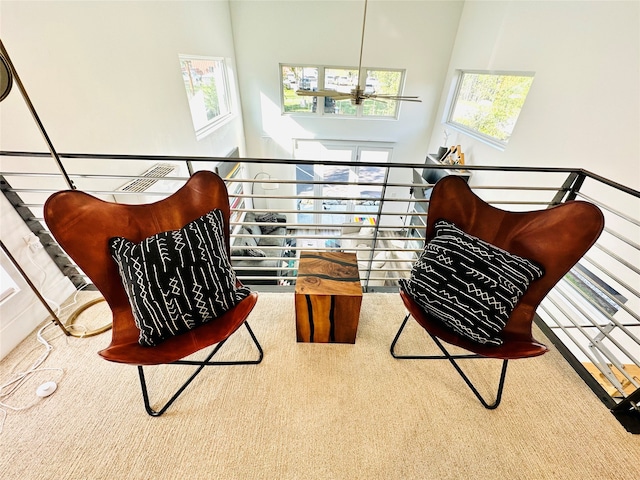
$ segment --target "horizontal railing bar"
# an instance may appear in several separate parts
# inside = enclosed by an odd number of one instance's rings
[[[335,200],[352,201],[364,201],[379,202],[379,198],[368,197],[342,196],[316,196],[280,195],[257,195],[235,194],[228,195],[234,198],[252,198],[265,199],[288,200],[320,200],[331,201]],[[548,201],[531,201],[509,200],[484,200],[488,203],[494,205],[531,205],[548,206],[552,203]],[[413,199],[409,197],[395,197],[393,198],[385,198],[383,203],[404,203],[408,202],[423,203],[428,203],[428,200],[420,199]]]
[[[340,186],[370,186],[408,188],[420,188],[425,189],[434,187],[436,183],[423,182],[425,183],[391,182],[344,181],[334,180],[296,180],[284,179],[272,176],[270,179],[254,179],[236,178],[232,179],[233,183],[249,183],[254,185],[263,183],[274,184],[299,185]],[[547,192],[568,191],[568,189],[563,189],[555,187],[538,186],[524,185],[520,186],[504,185],[473,185],[472,190],[495,190],[518,191],[542,191]],[[267,194],[244,194],[244,196],[263,196]],[[387,168],[394,168],[396,164],[387,164]]]
[[[388,240],[421,241],[421,238],[407,237],[345,237],[337,237],[326,234],[315,235],[307,234],[301,234],[294,237],[290,235],[275,235],[263,234],[259,235],[243,234],[232,234],[230,238],[238,239],[245,238],[249,239],[253,238],[260,239],[286,239],[323,240],[356,240],[362,243],[367,242],[373,242],[374,240],[378,243]],[[385,247],[381,245],[374,250],[381,251],[418,251],[418,249],[409,249],[394,247]],[[285,247],[278,245],[264,245],[264,248],[277,249],[281,250]],[[349,247],[341,246],[339,249],[356,250],[356,247]],[[247,248],[243,246],[231,246],[235,248]],[[293,249],[296,247],[287,247],[284,249]],[[339,247],[331,247],[335,249]]]
[[[604,230],[603,231],[608,234],[609,234],[618,239],[624,243],[630,246],[636,250],[640,250],[640,244],[639,244],[628,238],[617,232],[612,230],[609,228],[605,226]]]
[[[591,363],[597,366],[601,373],[605,374],[605,377],[609,379],[605,372],[601,370],[598,366],[600,364],[600,360],[595,357],[591,351],[583,346],[576,337],[564,325],[560,324],[558,320],[543,303],[539,306],[557,326],[555,327],[550,326],[550,328],[560,329],[582,353]],[[615,380],[619,384],[616,386],[614,382],[610,382],[617,388],[620,393],[624,396],[624,392],[621,385]]]
[[[240,275],[239,272],[246,271],[271,271],[275,270],[282,271],[294,271],[299,270],[297,266],[289,267],[291,266],[283,266],[279,267],[275,266],[264,266],[254,265],[256,266],[248,265],[234,265],[233,268],[237,275],[241,280],[247,278],[247,276]],[[366,277],[369,272],[373,273],[380,272],[410,272],[412,269],[404,268],[383,267],[374,269],[368,268],[362,268],[358,270],[361,278]],[[242,259],[267,260],[265,257],[242,257]],[[407,278],[405,277],[394,277],[394,279]],[[368,259],[364,261],[360,263],[368,263]],[[385,280],[390,280],[393,278],[385,278]]]
[[[477,170],[522,171],[549,173],[580,173],[589,174],[592,173],[580,168],[552,167],[489,166],[469,165],[460,166],[417,163],[387,163],[360,161],[345,161],[294,159],[248,158],[204,156],[194,156],[184,155],[178,156],[154,155],[112,154],[58,153],[59,158],[72,159],[78,159],[128,161],[173,162],[215,163],[213,162],[232,163],[241,162],[251,164],[283,164],[316,165],[365,166],[385,167],[391,165],[395,168],[440,169],[460,172]],[[46,152],[0,151],[0,156],[19,157],[38,157],[45,158],[50,157],[50,153]]]
[[[278,213],[297,213],[301,214],[315,212],[329,214],[333,213],[342,215],[346,214],[363,213],[367,213],[371,216],[375,216],[379,214],[395,215],[399,216],[406,215],[407,211],[380,211],[377,207],[379,205],[367,205],[365,206],[376,207],[376,210],[357,210],[353,211],[342,210],[344,211],[336,210],[312,210],[311,208],[307,209],[292,209],[278,210]],[[232,208],[232,211],[247,213],[264,213],[265,210],[270,210],[267,208],[248,208]],[[413,202],[415,201],[408,198],[402,201],[408,203],[428,204],[428,201]],[[278,199],[281,197],[268,197],[268,199]],[[354,207],[362,207],[366,205],[359,204]]]
[[[639,322],[640,322],[640,315],[631,309],[624,303],[619,299],[608,291],[604,289],[599,290],[599,292],[606,297],[613,303],[618,307],[623,310],[628,314]],[[600,268],[597,263],[592,260],[588,258],[584,258],[589,262],[595,266]],[[620,321],[612,317],[611,321],[619,325],[623,325]],[[615,277],[611,277],[614,281],[618,281]],[[604,273],[607,274],[607,272],[603,270]],[[635,325],[639,325],[636,322]]]
[[[640,269],[635,266],[615,253],[611,250],[598,243],[593,246],[605,253],[612,258],[635,273],[640,275]]]
[[[638,298],[640,298],[640,292],[623,280],[618,276],[614,274],[600,263],[592,258],[588,253],[582,258],[589,262],[627,290],[633,295]],[[624,303],[619,305],[624,308]]]
[[[590,321],[590,325],[596,328],[608,338],[611,336],[604,329],[604,325],[594,322],[594,318],[579,305],[575,301],[570,292],[576,294],[580,294],[575,289],[569,290],[567,289],[566,282],[560,282],[554,290],[556,294],[560,295],[569,303],[580,312],[582,316]],[[591,302],[588,302],[592,307],[597,309],[608,321],[607,323],[612,324],[621,330],[640,347],[640,339],[636,336],[624,326],[622,325],[610,315],[608,314],[597,305]],[[611,338],[612,342],[631,359],[638,363],[637,359],[632,354],[628,353],[625,347],[618,345],[616,340]],[[580,295],[583,299],[589,301],[584,296]],[[582,325],[582,327],[589,327],[586,325]]]
[[[431,183],[379,182],[323,181],[306,181],[278,179],[258,179],[239,178],[235,179],[224,179],[236,183],[250,184],[263,183],[282,184],[336,186],[370,186],[408,188],[420,188],[424,189],[431,188],[436,185]],[[77,174],[69,173],[69,177],[75,179],[100,180],[134,180],[139,179],[154,180],[187,181],[189,177],[183,176],[149,176],[120,174],[122,175],[90,174]],[[473,185],[472,190],[530,191],[543,191],[548,192],[569,191],[553,187],[523,185],[519,186],[501,185]],[[5,172],[1,174],[7,177],[54,178],[61,177],[59,173],[40,174],[29,172]],[[230,193],[229,197],[256,198],[273,198],[268,194],[240,194]],[[17,193],[34,191],[34,189],[9,188],[8,191],[12,191]],[[138,192],[112,190],[120,195],[132,195],[141,194]],[[99,194],[101,190],[82,190],[88,193]],[[145,192],[145,194],[163,195],[163,192]],[[388,164],[393,168],[396,164]],[[392,200],[388,197],[385,201]]]
[[[406,241],[417,241],[422,240],[422,238],[412,237],[393,237],[379,236],[375,237],[369,236],[349,236],[348,234],[345,236],[337,237],[328,233],[324,234],[301,233],[295,236],[290,235],[272,234],[258,234],[254,235],[249,233],[238,233],[234,234],[231,234],[231,238],[246,239],[254,238],[259,239],[289,239],[294,238],[312,240],[329,240],[334,239],[349,240],[365,242],[369,241],[371,242],[375,241],[379,243],[386,241],[397,241],[401,240]],[[394,247],[396,248],[386,248],[393,251],[404,251],[404,248]],[[282,249],[282,246],[274,245],[264,245],[266,247]],[[376,251],[387,247],[380,246],[380,248],[376,247]]]
[[[637,365],[640,365],[640,363],[637,358],[633,355],[612,336],[606,329],[601,326],[592,324],[601,334],[615,345],[624,355],[628,357],[630,361]],[[559,303],[550,295],[549,300],[557,308],[565,314],[567,319],[573,324],[577,326],[580,333],[593,344],[597,345],[598,341],[595,337],[589,334],[586,330],[587,327],[577,324],[571,315],[570,315],[564,310],[564,306],[561,307]],[[564,299],[566,300],[583,315],[587,313],[573,300],[565,295]]]
[[[632,323],[618,322],[619,326],[624,327],[637,327],[638,325],[636,322]],[[587,328],[596,328],[596,325],[597,324],[588,324],[590,325],[585,325],[582,327]],[[565,325],[565,328],[577,328],[573,325]],[[597,325],[606,326],[606,325],[599,323]],[[554,327],[549,327],[552,328],[556,328]],[[611,322],[607,322],[607,324],[609,323]]]
[[[380,216],[407,216],[407,212],[397,212],[385,211],[379,212],[377,211],[356,210],[351,211],[325,210],[304,210],[282,209],[277,209],[278,213],[306,214],[310,214],[314,213],[328,215],[343,215],[352,216],[356,215],[361,216],[375,217]],[[272,209],[262,208],[264,209],[231,209],[235,212],[256,213],[263,213],[267,210],[274,210]],[[336,226],[340,224],[332,224]],[[426,213],[422,214],[426,216]]]
[[[602,208],[612,213],[637,226],[640,226],[640,219],[635,219],[630,217],[624,213],[618,210],[613,208],[608,205],[593,198],[581,192],[577,192],[577,196]]]
[[[561,312],[565,315],[565,317],[578,328],[572,331],[578,331],[582,336],[585,339],[593,346],[597,346],[597,340],[586,332],[584,328],[579,325],[576,325],[574,321],[554,298],[548,296],[548,300]],[[593,362],[593,357],[590,351],[586,349],[576,337],[572,334],[570,330],[563,328],[564,326],[559,323],[557,319],[554,316],[554,321],[563,332],[566,335],[570,337],[575,345]],[[599,353],[604,355],[607,359],[613,362],[617,362],[616,357],[610,359],[609,352],[598,349]],[[548,315],[552,316],[549,310],[548,311],[544,305],[541,305],[543,309]]]
[[[215,162],[224,163],[239,162],[253,164],[286,164],[311,165],[370,166],[377,167],[381,166],[380,162],[354,161],[325,161],[298,159],[246,158],[228,157],[184,156],[148,155],[110,154],[93,154],[61,153],[57,152],[60,158],[75,159],[152,161],[156,162],[160,161],[195,162]],[[587,177],[631,195],[640,198],[640,191],[630,188],[582,168],[552,167],[468,165],[461,167],[447,165],[441,165],[418,163],[407,163],[395,162],[391,164],[382,164],[396,168],[413,168],[422,170],[426,167],[433,169],[440,169],[452,171],[486,171],[519,172],[575,174]],[[0,151],[0,156],[21,157],[50,157],[50,152]]]

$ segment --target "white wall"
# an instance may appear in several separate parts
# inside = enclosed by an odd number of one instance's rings
[[[177,54],[189,54],[226,57],[235,78],[235,58],[227,1],[191,2],[98,1],[94,2],[26,2],[1,0],[2,40],[57,150],[61,152],[192,155],[223,156],[237,145],[244,149],[241,114],[220,130],[200,141],[195,138]],[[13,150],[41,148],[42,143],[16,91],[2,105],[2,148]]]
[[[225,57],[230,69],[235,104],[239,105],[235,67],[235,56],[228,1],[156,2],[136,1],[52,1],[42,2],[1,0],[0,5],[0,31],[2,40],[57,151],[68,153],[107,153],[208,156],[224,156],[237,146],[243,155],[245,147],[241,112],[230,122],[201,141],[196,141],[177,54]],[[0,106],[0,150],[48,151],[46,146],[15,84],[12,92]],[[32,330],[34,324],[21,321],[26,316],[38,323],[47,316],[42,307],[34,314],[25,312],[39,303],[32,294],[29,304],[1,310],[2,346],[14,343]],[[1,203],[2,221],[1,237],[21,263],[36,279],[40,275],[30,264],[22,238],[23,224],[6,211],[11,208],[6,201]],[[109,164],[67,161],[70,171],[91,171],[127,173],[140,173],[140,166],[131,166],[121,162]],[[23,159],[2,158],[2,171],[58,171],[50,158],[27,162]],[[65,280],[54,268],[48,272],[46,289]],[[52,297],[59,302],[68,296],[68,288],[62,288]],[[53,188],[66,188],[61,182]]]
[[[449,66],[448,77],[438,110],[438,120],[442,119],[455,69],[483,69],[535,71],[535,79],[509,144],[503,153],[460,133],[449,138],[451,144],[461,143],[469,164],[581,167],[640,190],[640,33],[640,3],[636,1],[511,1],[507,2],[466,1]],[[430,144],[433,150],[441,143],[443,126],[439,125],[434,131]]]

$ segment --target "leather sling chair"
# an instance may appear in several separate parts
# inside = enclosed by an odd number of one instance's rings
[[[232,365],[260,363],[263,357],[262,349],[246,320],[257,301],[257,293],[252,292],[224,314],[187,332],[172,336],[154,346],[143,346],[139,342],[140,331],[135,323],[131,305],[121,279],[118,267],[110,252],[109,241],[112,237],[123,237],[135,243],[156,234],[179,229],[215,209],[221,209],[226,253],[229,256],[230,244],[229,221],[230,209],[227,189],[222,179],[212,172],[201,171],[194,174],[178,191],[166,198],[152,204],[130,205],[107,202],[77,190],[60,191],[52,195],[45,204],[44,217],[51,232],[60,245],[85,273],[104,297],[112,312],[112,337],[110,345],[98,353],[108,361],[137,365],[146,412],[152,416],[161,416],[206,365]],[[151,407],[144,374],[143,366],[161,364],[193,365],[199,367],[162,407],[156,410]],[[258,352],[256,360],[210,361],[228,338],[244,324]],[[216,345],[204,360],[192,360],[184,358],[202,349]]]
[[[499,337],[502,345],[480,343],[436,319],[424,308],[415,301],[416,296],[401,290],[400,295],[408,311],[390,347],[391,354],[397,359],[448,359],[486,409],[494,409],[500,404],[508,360],[539,356],[549,351],[546,346],[532,337],[532,324],[537,307],[551,289],[578,261],[596,241],[604,226],[604,218],[599,208],[587,202],[571,201],[543,210],[524,212],[509,212],[491,206],[476,195],[464,180],[455,176],[448,176],[438,182],[433,189],[428,207],[425,245],[434,238],[437,221],[443,219],[456,225],[460,230],[511,253],[532,261],[543,267],[544,273],[541,278],[531,281],[529,287],[511,312]],[[498,389],[494,402],[490,404],[481,395],[456,362],[460,358],[490,358],[503,360]],[[394,350],[402,332],[411,316],[424,328],[444,355],[400,355]],[[472,353],[450,354],[441,341]]]

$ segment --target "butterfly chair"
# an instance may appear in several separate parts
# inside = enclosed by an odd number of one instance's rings
[[[428,266],[419,259],[413,267],[411,280],[401,281],[400,295],[408,311],[390,347],[391,354],[397,359],[446,359],[450,362],[485,408],[494,410],[500,403],[509,360],[539,356],[547,352],[547,347],[533,338],[532,323],[537,306],[554,286],[597,240],[604,226],[603,215],[597,207],[587,202],[571,201],[545,210],[525,212],[508,212],[489,205],[473,193],[465,181],[455,176],[448,176],[438,182],[433,189],[428,209],[425,246],[437,235],[445,235],[430,247],[437,249],[453,238],[462,245],[460,253],[463,257],[476,249],[478,243],[457,231],[452,238],[449,234],[457,229],[510,253],[497,253],[501,260],[510,264],[517,259],[509,254],[516,254],[531,269],[541,268],[537,279],[533,276],[519,301],[512,298],[515,308],[501,312],[504,317],[504,329],[499,331],[500,324],[489,335],[486,331],[479,337],[486,343],[480,343],[475,335],[469,335],[469,317],[473,317],[475,307],[470,308],[471,315],[461,314],[468,306],[465,296],[451,287],[456,283],[442,274],[443,282],[431,292],[431,305],[424,291],[435,287],[424,287],[435,279],[433,272],[439,269],[437,255],[432,256]],[[457,359],[503,359],[497,394],[493,403],[488,403],[458,365]],[[424,328],[444,355],[402,355],[396,353],[396,344],[411,316]],[[452,299],[451,308],[463,316],[446,324],[442,319],[448,315],[440,301],[440,295],[445,303],[447,298]],[[471,278],[461,289],[478,291],[484,287],[477,279]],[[494,301],[494,292],[490,289],[479,293],[481,301],[488,305]],[[441,341],[461,348],[470,353],[450,354]],[[412,281],[418,270],[423,267],[423,283]],[[439,273],[450,272],[451,264]],[[489,262],[498,265],[497,256]],[[503,267],[497,269],[504,272]]]
[[[59,244],[93,282],[111,308],[113,323],[111,345],[98,353],[108,361],[137,365],[146,412],[152,416],[161,416],[206,365],[224,365],[259,364],[263,357],[263,351],[246,320],[257,301],[257,294],[252,292],[224,313],[183,333],[171,336],[153,346],[142,345],[139,341],[141,333],[135,322],[131,304],[109,246],[112,237],[122,237],[135,244],[157,234],[181,229],[214,209],[218,209],[219,240],[224,244],[219,250],[226,253],[227,263],[230,248],[229,225],[230,210],[227,189],[222,179],[212,172],[202,171],[196,173],[176,192],[167,198],[151,204],[131,205],[106,202],[80,191],[74,190],[57,192],[46,201],[44,212],[46,223]],[[164,405],[158,411],[151,408],[143,367],[161,364],[195,365],[197,369]],[[211,360],[228,338],[244,324],[258,352],[256,360],[216,361]],[[213,349],[204,360],[192,360],[185,358],[202,349],[214,345]],[[231,286],[242,287],[231,270],[227,269],[227,279]]]

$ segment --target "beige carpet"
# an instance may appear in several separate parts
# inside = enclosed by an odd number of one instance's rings
[[[495,412],[483,409],[446,361],[400,361],[392,358],[387,350],[405,312],[397,294],[365,294],[356,345],[296,344],[292,294],[262,293],[249,321],[265,350],[265,361],[256,366],[208,367],[162,418],[150,418],[144,411],[135,367],[108,363],[95,353],[109,342],[110,333],[84,339],[62,337],[56,327],[45,331],[54,348],[44,367],[63,367],[64,373],[49,371],[38,374],[22,390],[5,401],[18,406],[32,403],[36,386],[46,380],[60,381],[57,392],[26,410],[8,413],[0,439],[0,476],[4,479],[586,479],[640,479],[640,436],[627,433],[555,350],[540,358],[511,362],[502,404]],[[43,349],[32,337],[2,362],[2,379],[33,362]],[[177,385],[191,367],[165,366],[148,370],[152,399],[167,393],[158,385]],[[498,376],[499,361],[476,361],[477,369],[465,361],[471,375],[489,380],[479,388],[493,389]],[[413,322],[399,348],[435,350]],[[243,329],[224,349],[227,355],[246,354],[247,336]],[[95,306],[83,316],[101,313],[103,307]]]

